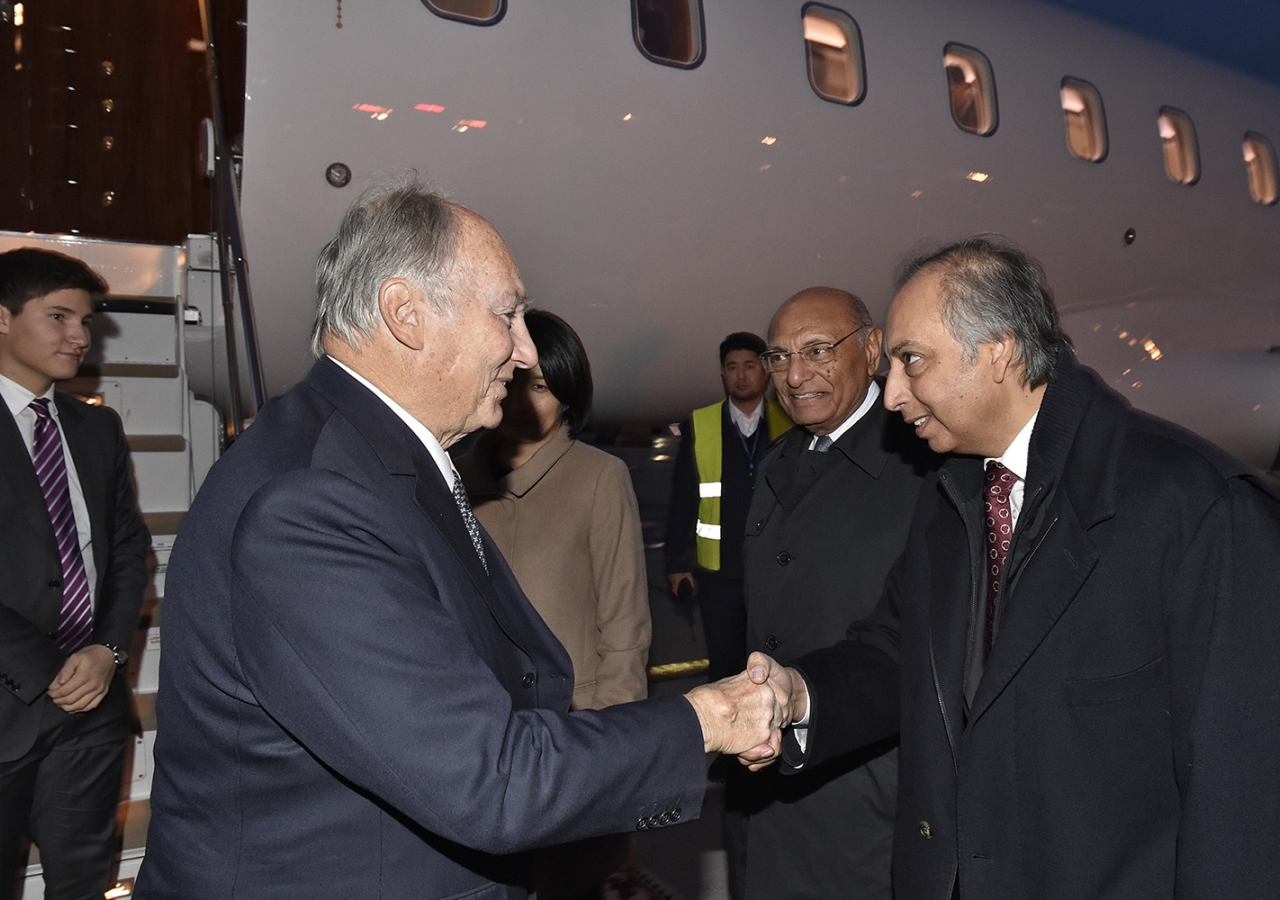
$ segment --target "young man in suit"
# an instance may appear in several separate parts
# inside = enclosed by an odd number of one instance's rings
[[[891,363],[884,403],[948,460],[923,487],[906,546],[872,615],[850,627],[847,639],[796,660],[789,679],[805,740],[787,738],[785,762],[803,769],[900,732],[902,768],[894,846],[894,892],[898,900],[997,898],[1008,900],[1138,900],[1280,896],[1280,770],[1275,757],[1280,741],[1280,505],[1250,469],[1199,437],[1132,408],[1100,376],[1077,362],[1039,263],[1001,238],[970,238],[908,263],[888,315],[885,341]]]
[[[761,746],[788,716],[770,686],[743,676],[676,695],[569,714],[574,678],[568,655],[524,596],[496,546],[477,523],[446,449],[472,430],[497,426],[512,373],[538,360],[524,321],[525,291],[511,254],[496,229],[481,217],[409,182],[376,187],[354,203],[317,264],[318,312],[312,342],[318,361],[302,383],[263,407],[253,425],[212,469],[188,515],[168,566],[152,817],[137,898],[241,897],[526,898],[530,886],[527,849],[602,834],[660,827],[696,816],[705,790],[704,752]]]
[[[95,301],[106,295],[106,282],[79,260],[39,249],[25,248],[0,254],[0,516],[6,535],[0,543],[0,764],[0,896],[13,889],[22,860],[24,834],[40,848],[47,899],[99,900],[106,889],[116,845],[116,813],[130,721],[129,693],[121,672],[135,631],[148,573],[145,559],[151,540],[139,514],[130,474],[127,443],[116,414],[53,391],[54,383],[74,376],[90,344],[89,324]]]

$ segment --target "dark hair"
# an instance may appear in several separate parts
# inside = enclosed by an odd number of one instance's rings
[[[1054,377],[1059,350],[1072,344],[1061,328],[1058,313],[1041,263],[1000,235],[973,236],[911,260],[901,267],[896,287],[899,291],[910,279],[927,270],[940,272],[941,317],[951,334],[965,349],[971,361],[976,359],[978,344],[1012,335],[1016,345],[1017,359],[1024,363],[1023,384],[1033,388],[1049,383]]]
[[[85,291],[95,303],[105,297],[109,289],[105,280],[81,260],[57,252],[31,247],[26,247],[0,253],[0,304],[14,314],[20,313],[24,305],[31,300],[62,290],[73,289]]]
[[[757,356],[764,353],[767,348],[766,342],[756,334],[748,332],[737,332],[729,334],[719,345],[719,359],[722,367],[729,353],[738,350],[747,350]]]
[[[537,352],[542,374],[550,391],[565,407],[565,422],[569,427],[570,437],[577,437],[590,413],[593,395],[593,383],[586,351],[576,332],[559,316],[543,310],[529,310],[525,315],[525,322]]]

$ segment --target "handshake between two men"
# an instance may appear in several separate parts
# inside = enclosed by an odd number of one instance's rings
[[[684,696],[694,708],[702,729],[705,750],[738,756],[742,763],[754,772],[775,762],[781,751],[781,731],[792,723],[803,719],[807,711],[807,694],[802,677],[794,670],[782,666],[765,654],[753,651],[749,656],[746,669],[738,675],[695,688]]]

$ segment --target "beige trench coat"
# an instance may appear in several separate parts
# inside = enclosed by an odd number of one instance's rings
[[[489,461],[497,443],[493,435],[484,435],[458,464],[478,519],[503,553],[529,599],[570,654],[576,675],[572,709],[597,709],[647,696],[646,667],[651,636],[646,570],[637,501],[627,467],[619,458],[570,438],[564,427],[523,465],[495,481]]]

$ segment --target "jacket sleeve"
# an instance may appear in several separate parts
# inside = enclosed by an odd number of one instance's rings
[[[488,601],[460,571],[448,544],[420,523],[401,520],[379,495],[333,472],[302,470],[277,479],[258,491],[240,517],[229,552],[234,585],[230,600],[236,659],[247,691],[293,740],[341,777],[437,836],[489,853],[507,853],[598,834],[633,830],[644,810],[682,808],[685,816],[697,816],[705,786],[701,731],[693,707],[680,696],[569,714],[540,708],[517,708],[494,667],[500,665],[527,690],[537,690],[539,659],[512,660],[517,645],[494,646]],[[482,636],[467,621],[490,621]]]
[[[784,744],[781,768],[784,772],[815,765],[839,755],[884,740],[898,732],[900,719],[900,679],[899,656],[901,619],[899,605],[907,568],[904,555],[893,565],[879,603],[868,618],[852,624],[846,637],[832,646],[805,655],[793,664],[804,678],[809,697],[809,725],[803,752],[793,734]]]
[[[112,411],[104,411],[110,418],[110,456],[107,483],[108,519],[106,523],[111,540],[106,570],[103,574],[94,617],[94,642],[125,648],[130,646],[137,628],[144,592],[149,579],[147,558],[152,539],[141,517],[132,478],[128,446],[120,421]]]
[[[644,698],[647,694],[646,667],[652,634],[643,544],[638,506],[628,469],[622,461],[611,457],[601,471],[596,485],[589,536],[589,548],[596,601],[597,654],[599,659],[596,690],[591,706],[596,709]]]
[[[699,503],[698,483],[693,450],[693,432],[692,419],[688,419],[680,424],[681,435],[672,480],[672,487],[665,532],[664,545],[665,571],[669,573],[693,571],[694,563],[689,554]]]
[[[1275,755],[1280,742],[1280,505],[1242,478],[1234,478],[1229,491],[1205,513],[1182,558],[1165,572],[1162,589],[1167,597],[1174,760],[1183,809],[1179,827],[1175,896],[1181,900],[1204,900],[1229,894],[1235,897],[1280,897],[1280,813],[1280,770]]]

